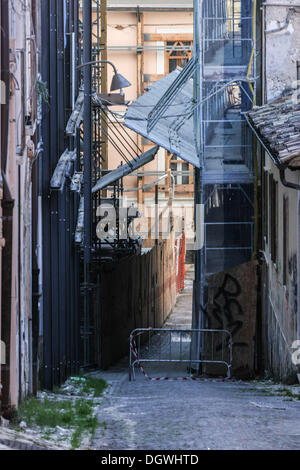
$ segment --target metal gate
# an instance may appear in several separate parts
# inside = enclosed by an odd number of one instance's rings
[[[143,364],[178,363],[186,364],[189,377],[194,378],[199,368],[200,364],[219,364],[224,365],[227,369],[227,378],[231,378],[232,350],[232,335],[228,330],[218,329],[181,329],[159,328],[139,328],[132,331],[130,335],[129,370],[129,380],[135,379],[135,367],[138,367],[146,378],[152,379],[144,369]]]

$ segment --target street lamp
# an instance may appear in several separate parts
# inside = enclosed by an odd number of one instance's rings
[[[93,65],[99,63],[105,63],[109,64],[113,67],[114,73],[111,84],[110,91],[120,90],[121,92],[123,88],[125,88],[131,86],[131,83],[123,76],[119,73],[118,73],[116,68],[114,64],[111,62],[107,60],[97,60],[95,61],[87,62],[76,67],[79,69],[86,66]]]

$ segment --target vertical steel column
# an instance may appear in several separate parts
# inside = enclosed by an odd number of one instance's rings
[[[202,175],[204,162],[203,161],[202,106],[197,106],[195,112],[194,119],[196,146],[201,167],[195,169],[194,210],[195,230],[198,235],[196,240],[199,240],[199,235],[201,228],[201,221],[199,216],[200,206],[203,202],[203,184]],[[195,75],[195,88],[194,93],[198,104],[202,101],[203,85],[202,79],[203,77],[203,62],[204,58],[203,43],[204,39],[203,34],[203,0],[194,0],[194,34],[195,38],[194,49],[194,55],[198,60],[198,64]],[[205,272],[203,248],[196,246],[195,255],[195,278],[193,284],[193,310],[192,327],[195,329],[203,328],[204,323],[203,314],[204,292]],[[199,359],[201,352],[201,333],[196,333],[193,338],[192,350],[195,359]],[[201,373],[201,366],[197,362],[196,367],[197,373]]]
[[[52,346],[52,361],[51,365],[52,379],[52,385],[59,385],[59,323],[60,301],[59,268],[59,234],[58,221],[59,217],[58,212],[58,196],[54,193],[49,194],[50,199],[50,235],[51,257],[51,296],[52,302],[51,306],[52,326],[52,334],[51,338]],[[57,106],[58,108],[57,97],[58,93],[57,86],[57,4],[56,0],[50,0],[50,34],[49,49],[50,55],[49,81],[50,97],[50,111],[49,120],[50,142],[49,167],[51,175],[56,167],[59,149],[58,144],[58,123]],[[49,191],[49,179],[47,182],[47,191]]]
[[[68,189],[66,184],[64,190],[59,192],[58,201],[58,223],[59,237],[58,241],[59,253],[59,278],[60,300],[60,310],[58,319],[59,331],[59,383],[61,383],[66,379],[67,345],[66,337],[67,327],[67,314],[69,306],[69,289],[70,277],[67,273],[67,266],[69,259],[67,255],[67,209],[66,200]],[[66,91],[70,82],[65,75],[66,71],[65,66],[65,30],[67,10],[65,12],[64,1],[58,1],[57,6],[57,90],[58,148],[58,155],[62,154],[66,147],[65,130]]]
[[[92,110],[91,105],[91,65],[84,66],[84,109],[83,124],[84,138],[84,174],[83,178],[84,188],[84,320],[83,331],[84,335],[83,354],[84,364],[88,363],[87,362],[88,331],[90,319],[91,298],[90,291],[90,273],[91,251],[91,231],[92,187],[92,121],[91,114]],[[89,63],[92,59],[92,16],[91,1],[83,1],[83,63]]]
[[[74,351],[75,371],[79,370],[80,360],[80,315],[81,311],[80,296],[80,288],[75,288],[74,293],[75,308],[74,313],[74,328],[76,333],[74,338]],[[76,58],[74,66],[78,65],[82,62],[81,45],[81,35],[79,27],[80,25],[79,16],[80,0],[74,0],[74,21],[75,43],[75,58]],[[78,251],[73,244],[73,250],[76,255],[74,278],[74,286],[80,287],[80,278],[81,266],[79,249]],[[74,166],[75,171],[79,171],[81,169],[80,160],[80,129],[77,128],[75,138],[75,145],[77,152],[77,157]],[[80,196],[76,194],[74,196],[75,202],[73,210],[74,227],[75,229],[77,219]],[[81,75],[81,71],[75,68],[75,96],[78,96]],[[72,235],[74,238],[74,229]]]
[[[41,254],[43,268],[42,273],[43,294],[42,299],[42,321],[43,327],[41,332],[43,339],[43,363],[42,386],[48,389],[52,388],[52,346],[51,342],[52,332],[52,318],[51,314],[52,306],[51,281],[51,216],[51,205],[48,188],[50,179],[50,144],[51,140],[50,135],[50,111],[48,103],[42,102],[42,116],[41,131],[44,144],[44,150],[43,159],[40,160],[40,190],[42,219],[41,236],[42,256]],[[43,13],[41,17],[42,40],[41,69],[42,80],[50,85],[50,52],[49,48],[50,30],[50,4],[49,0],[45,0],[43,6]]]

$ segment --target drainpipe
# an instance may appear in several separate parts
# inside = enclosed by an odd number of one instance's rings
[[[266,35],[267,34],[276,33],[284,30],[287,29],[290,23],[291,18],[293,13],[297,12],[298,11],[294,8],[290,8],[288,11],[285,22],[283,25],[277,28],[270,30],[265,30]]]
[[[279,168],[280,178],[281,183],[286,187],[300,191],[300,185],[290,182],[286,181],[285,176],[285,169],[281,168]]]

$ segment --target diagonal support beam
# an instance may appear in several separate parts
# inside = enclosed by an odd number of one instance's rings
[[[99,179],[95,186],[91,189],[93,193],[103,189],[112,184],[119,179],[129,174],[148,163],[153,160],[160,146],[155,146],[138,157],[130,162],[130,165],[127,163],[118,167]]]

